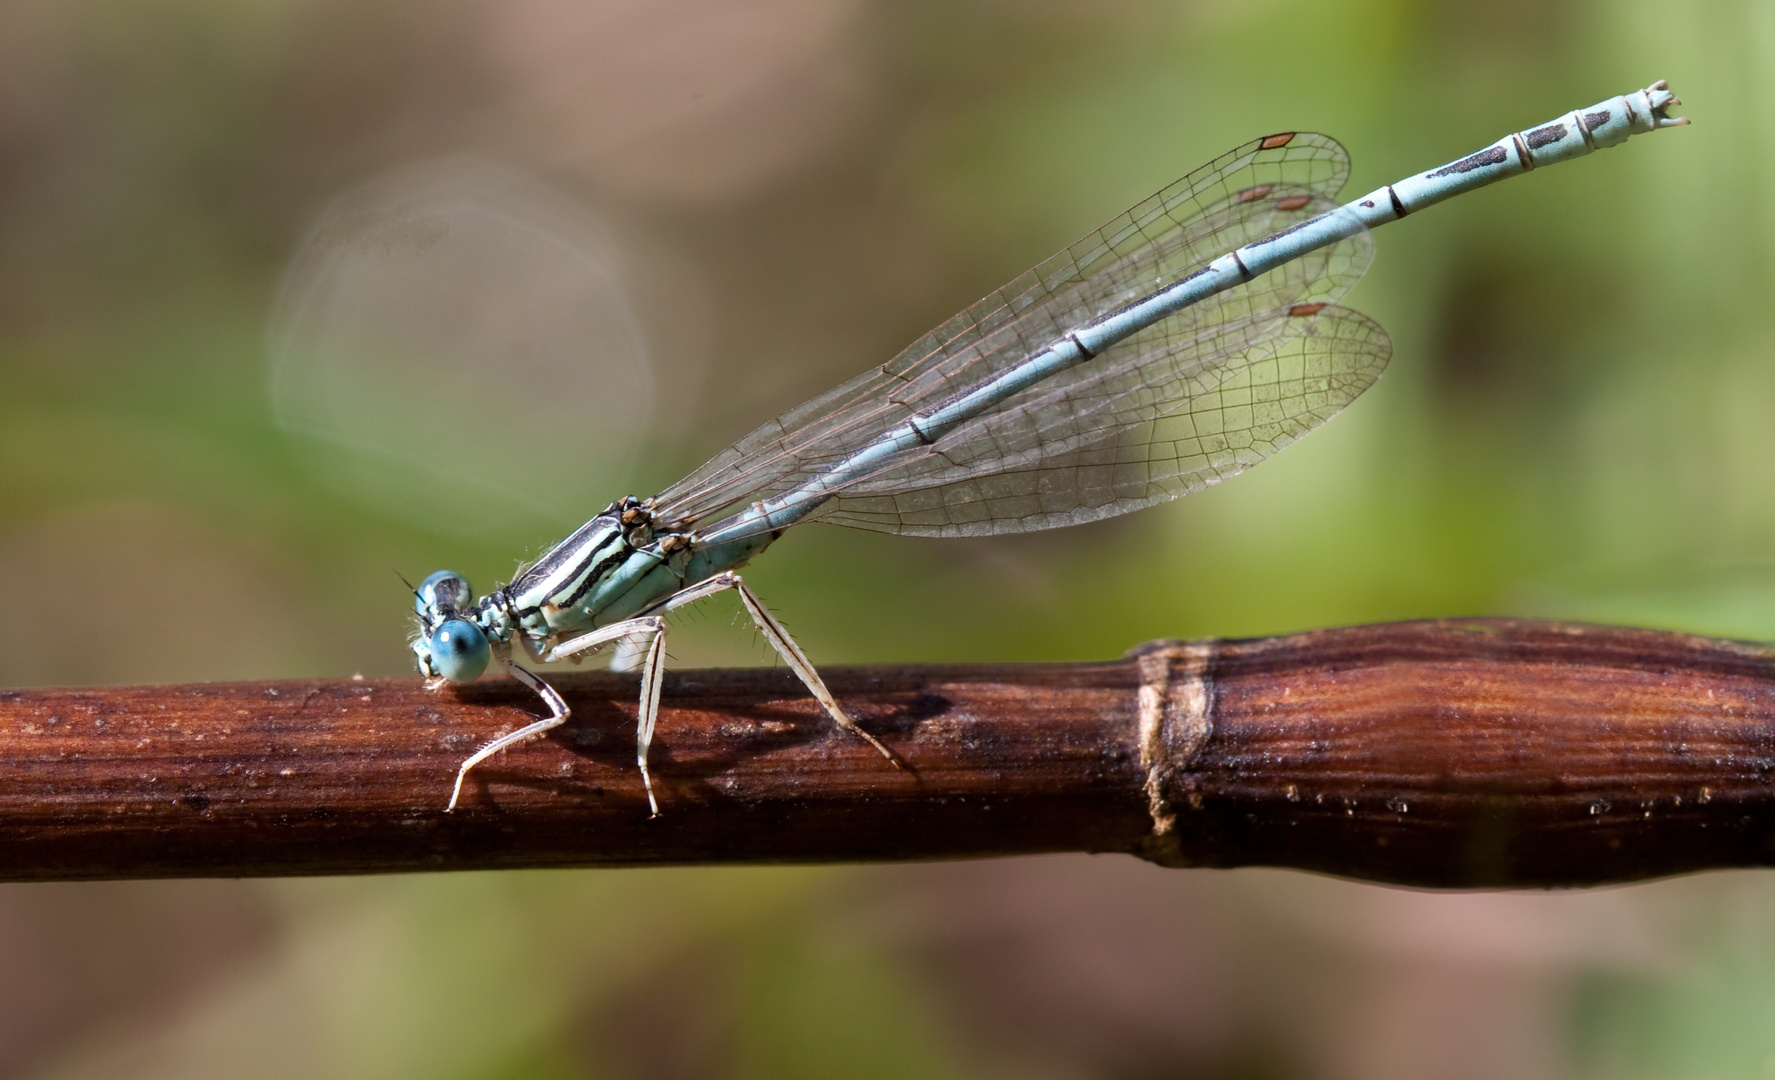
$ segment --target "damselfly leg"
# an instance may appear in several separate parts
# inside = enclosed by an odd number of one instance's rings
[[[604,627],[561,643],[543,653],[536,653],[526,638],[518,637],[533,660],[551,662],[573,658],[614,643],[631,644],[642,656],[636,757],[650,805],[650,817],[660,813],[647,760],[657,721],[664,667],[666,628],[664,614],[728,590],[736,591],[753,624],[841,728],[863,739],[899,769],[905,764],[876,738],[856,725],[846,714],[799,646],[736,572],[721,573],[671,595],[648,610],[648,614]],[[502,659],[513,676],[540,694],[551,715],[491,741],[461,765],[448,808],[454,810],[469,770],[507,747],[558,727],[571,715],[562,697],[540,677],[511,660],[508,652]]]
[[[679,592],[649,610],[658,615],[730,589],[735,591],[755,626],[833,719],[842,729],[863,739],[896,767],[904,769],[905,765],[889,748],[854,723],[843,710],[814,667],[794,640],[737,573],[727,570]],[[646,730],[646,738],[651,739],[652,729],[650,724]],[[642,758],[646,756],[645,741],[640,750]]]
[[[550,712],[549,716],[492,740],[472,755],[460,766],[447,811],[455,810],[466,776],[472,768],[507,747],[558,727],[570,717],[571,711],[559,694],[547,682],[510,659],[510,646],[506,645],[500,658],[509,672],[541,697]],[[582,636],[579,651],[585,651],[617,640],[646,637],[658,642],[664,622],[656,617],[644,617],[613,624]],[[644,670],[642,692],[643,711],[649,699],[650,684],[655,673],[654,666],[650,664]],[[520,637],[532,659],[546,659],[531,651],[528,640]],[[647,790],[655,816],[658,812],[649,780]],[[657,703],[657,689],[652,689],[652,701]]]

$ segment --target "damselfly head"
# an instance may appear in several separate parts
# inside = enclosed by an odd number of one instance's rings
[[[413,644],[419,671],[428,678],[442,678],[455,683],[471,683],[484,672],[490,660],[491,650],[487,636],[477,624],[459,616],[470,614],[474,599],[472,589],[464,577],[451,571],[438,571],[427,577],[415,591],[415,607],[422,624],[421,633]]]

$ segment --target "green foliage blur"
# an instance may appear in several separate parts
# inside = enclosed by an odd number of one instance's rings
[[[489,588],[617,495],[655,491],[761,421],[891,355],[921,332],[1130,203],[1249,136],[1322,129],[1351,149],[1355,194],[1564,112],[1667,77],[1696,123],[1459,199],[1379,232],[1375,265],[1347,301],[1389,328],[1395,356],[1383,381],[1322,431],[1233,483],[1127,518],[1042,535],[932,542],[809,526],[781,542],[747,574],[817,663],[1105,658],[1151,637],[1246,636],[1373,620],[1482,613],[1568,617],[1775,639],[1775,319],[1769,318],[1775,207],[1775,6],[1764,0],[1493,2],[1378,0],[603,1],[15,0],[0,9],[0,596],[0,686],[404,673],[410,669],[408,579],[447,565]],[[21,887],[0,890],[0,1075],[543,1078],[709,1076],[1394,1076],[1766,1077],[1775,1074],[1775,922],[1770,883],[1748,873],[1573,896],[1434,897],[1268,872],[1190,874],[1074,857],[961,867],[471,875],[394,880]],[[332,439],[282,423],[271,363],[295,257],[341,196],[420,163],[474,160],[518,175],[597,224],[654,370],[651,403],[599,444],[602,399],[568,397],[576,348],[529,412],[480,412],[513,356],[452,376],[434,412],[415,412],[419,367],[374,395],[356,383],[327,391],[361,410]],[[731,606],[715,602],[674,629],[675,665],[769,663]]]

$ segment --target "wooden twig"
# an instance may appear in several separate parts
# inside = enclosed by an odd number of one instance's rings
[[[1171,866],[1282,866],[1426,887],[1584,885],[1775,861],[1775,655],[1762,647],[1660,632],[1529,620],[1473,619],[1384,624],[1252,640],[1156,643],[1110,663],[827,668],[824,674],[852,717],[892,746],[910,768],[896,771],[860,740],[837,731],[791,676],[780,670],[681,671],[668,679],[653,761],[665,813],[650,821],[633,754],[635,678],[598,672],[558,679],[575,715],[568,725],[476,770],[456,813],[443,812],[456,766],[479,743],[530,718],[535,698],[509,681],[431,692],[411,678],[0,692],[0,877],[8,880],[348,873],[469,868],[943,858],[1063,851],[1128,852]]]

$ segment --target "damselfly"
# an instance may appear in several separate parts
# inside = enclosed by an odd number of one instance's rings
[[[1367,230],[1479,186],[1686,121],[1666,114],[1678,101],[1662,81],[1504,138],[1468,156],[1337,205],[1350,163],[1341,145],[1322,135],[1294,131],[1253,140],[1204,165],[941,325],[891,360],[758,428],[660,495],[616,501],[504,586],[476,601],[462,576],[441,570],[416,589],[420,630],[413,643],[420,672],[443,683],[476,680],[494,657],[543,699],[549,715],[490,742],[462,763],[448,806],[455,808],[469,770],[495,753],[564,723],[570,712],[557,691],[510,656],[514,641],[534,661],[560,660],[618,644],[641,656],[637,756],[653,814],[659,814],[647,762],[660,699],[667,613],[724,590],[734,590],[756,626],[837,724],[897,762],[891,751],[848,718],[802,651],[735,572],[793,525],[816,519],[887,532],[931,536],[967,536],[1054,528],[1121,514],[1204,488],[1248,468],[1328,420],[1378,379],[1392,348],[1381,326],[1336,302],[1365,271],[1373,249]]]

